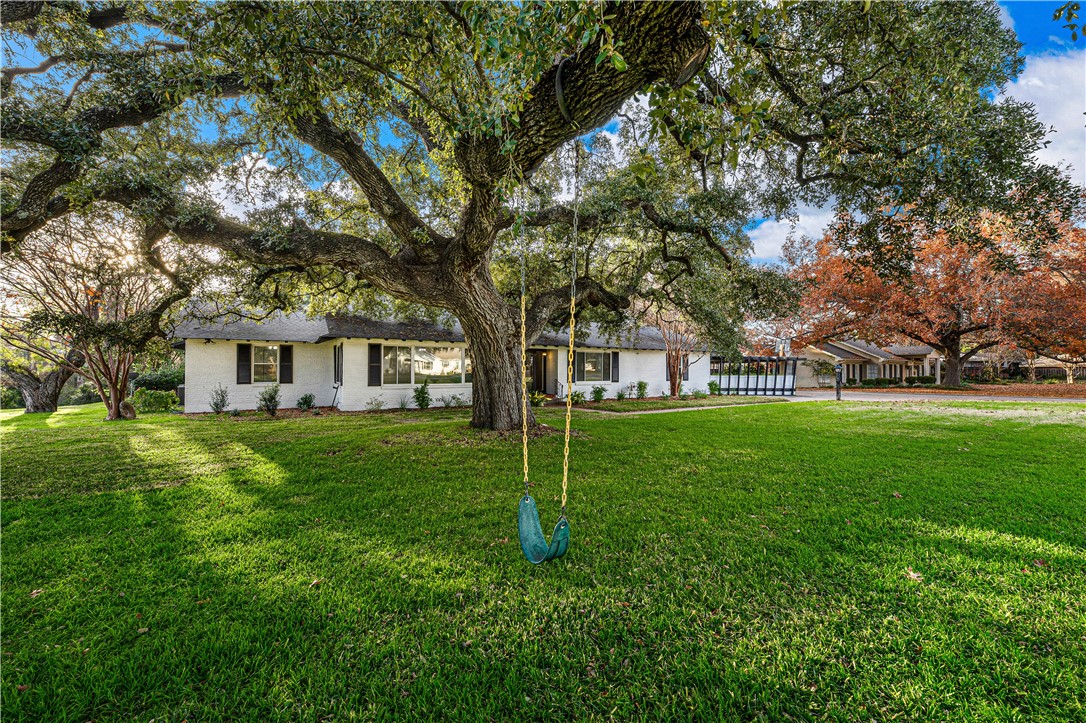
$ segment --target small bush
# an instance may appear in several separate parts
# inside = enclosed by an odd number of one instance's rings
[[[615,399],[621,401],[625,400],[627,395],[625,390],[621,389],[616,391]]]
[[[909,376],[904,379],[907,384],[935,384],[936,381],[935,376]]]
[[[276,383],[270,385],[261,391],[258,398],[257,410],[265,413],[272,417],[276,416],[277,411],[281,404],[280,389],[280,385]]]
[[[438,401],[442,403],[443,407],[447,408],[451,408],[454,404],[454,400],[453,396],[443,395],[438,398]]]
[[[410,407],[410,398],[406,395],[401,395],[398,401],[398,407],[400,411],[407,411]]]
[[[141,388],[162,391],[173,391],[184,382],[184,368],[165,367],[160,369],[141,373],[131,381],[133,387],[137,389]]]
[[[430,407],[432,399],[429,389],[429,381],[427,380],[420,386],[414,388],[413,397],[417,408],[422,409],[427,409]]]
[[[365,404],[365,410],[375,412],[380,411],[384,408],[385,402],[380,396],[373,396]]]
[[[692,393],[693,399],[706,399],[709,395],[704,390],[696,389]]]
[[[580,391],[574,391],[569,395],[573,405],[581,405],[585,404],[587,400],[584,392]]]
[[[876,385],[876,379],[865,379],[860,382],[860,386],[867,388],[874,388]]]
[[[528,398],[529,404],[534,407],[543,407],[548,398],[546,394],[538,390],[534,390],[528,394]]]
[[[297,400],[296,405],[298,409],[305,411],[313,409],[315,406],[315,397],[311,392],[303,395]]]
[[[451,398],[453,402],[452,406],[457,407],[470,406],[470,401],[469,397],[462,395],[458,394],[454,394]]]
[[[241,413],[239,409],[235,408],[229,412],[229,416],[234,417],[240,417]]]
[[[221,384],[219,384],[212,390],[209,404],[213,412],[217,414],[221,413],[227,408],[229,400],[229,391]]]
[[[7,409],[12,409],[21,407],[25,407],[25,402],[19,389],[12,387],[3,386],[0,395],[0,408]]]
[[[636,384],[636,399],[644,399],[647,397],[648,383],[645,381],[638,381]]]
[[[607,388],[601,385],[594,385],[591,390],[591,397],[594,402],[602,402],[606,396]]]
[[[163,391],[144,388],[137,388],[131,399],[136,411],[143,413],[166,412],[173,410],[181,403],[174,391]]]
[[[856,386],[858,382],[858,380],[854,378],[848,378],[845,382],[846,387],[847,386]]]
[[[716,396],[719,396],[721,393],[721,388],[720,383],[714,380],[708,381],[708,386],[709,394]]]
[[[66,385],[62,391],[58,401],[58,405],[80,405],[93,403],[101,401],[96,387],[91,382],[86,382],[78,385]]]

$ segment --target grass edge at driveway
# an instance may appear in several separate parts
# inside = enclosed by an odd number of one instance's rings
[[[1086,409],[1079,405],[952,402],[764,404],[742,412],[712,408],[679,415],[590,415],[574,410],[569,511],[574,543],[562,561],[534,569],[519,556],[514,516],[520,485],[520,439],[469,430],[466,415],[354,416],[232,422],[165,415],[103,425],[92,408],[21,421],[0,413],[4,450],[2,658],[4,712],[13,720],[82,720],[513,719],[719,719],[1080,720],[1086,717],[1084,627],[1086,612]],[[546,527],[558,516],[562,437],[550,434],[530,440],[533,490]],[[564,409],[543,409],[541,420],[560,425]]]

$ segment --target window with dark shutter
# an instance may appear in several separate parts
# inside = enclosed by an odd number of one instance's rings
[[[279,348],[279,382],[282,384],[289,384],[293,383],[293,347],[290,345],[281,345]]]
[[[343,343],[333,346],[334,385],[341,385],[343,378]]]
[[[236,384],[251,384],[251,344],[237,344],[237,361]]]
[[[382,382],[382,348],[381,344],[370,343],[368,346],[368,386],[381,386]]]
[[[612,352],[611,367],[611,381],[616,383],[619,382],[619,352]]]
[[[574,377],[574,382],[583,381],[585,377],[585,365],[584,352],[575,352]]]
[[[689,381],[689,369],[690,363],[688,354],[684,354],[682,358],[683,380],[685,381]]]

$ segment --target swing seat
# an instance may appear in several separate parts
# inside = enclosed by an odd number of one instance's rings
[[[526,494],[521,497],[519,508],[518,525],[520,542],[524,556],[530,563],[537,565],[563,556],[568,549],[570,540],[570,527],[566,517],[562,516],[554,528],[549,545],[544,537],[535,500],[530,495]]]

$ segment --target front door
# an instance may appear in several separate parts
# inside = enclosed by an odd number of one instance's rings
[[[528,373],[531,379],[529,387],[530,391],[546,392],[547,354],[545,351],[537,351],[529,350],[529,356]]]

